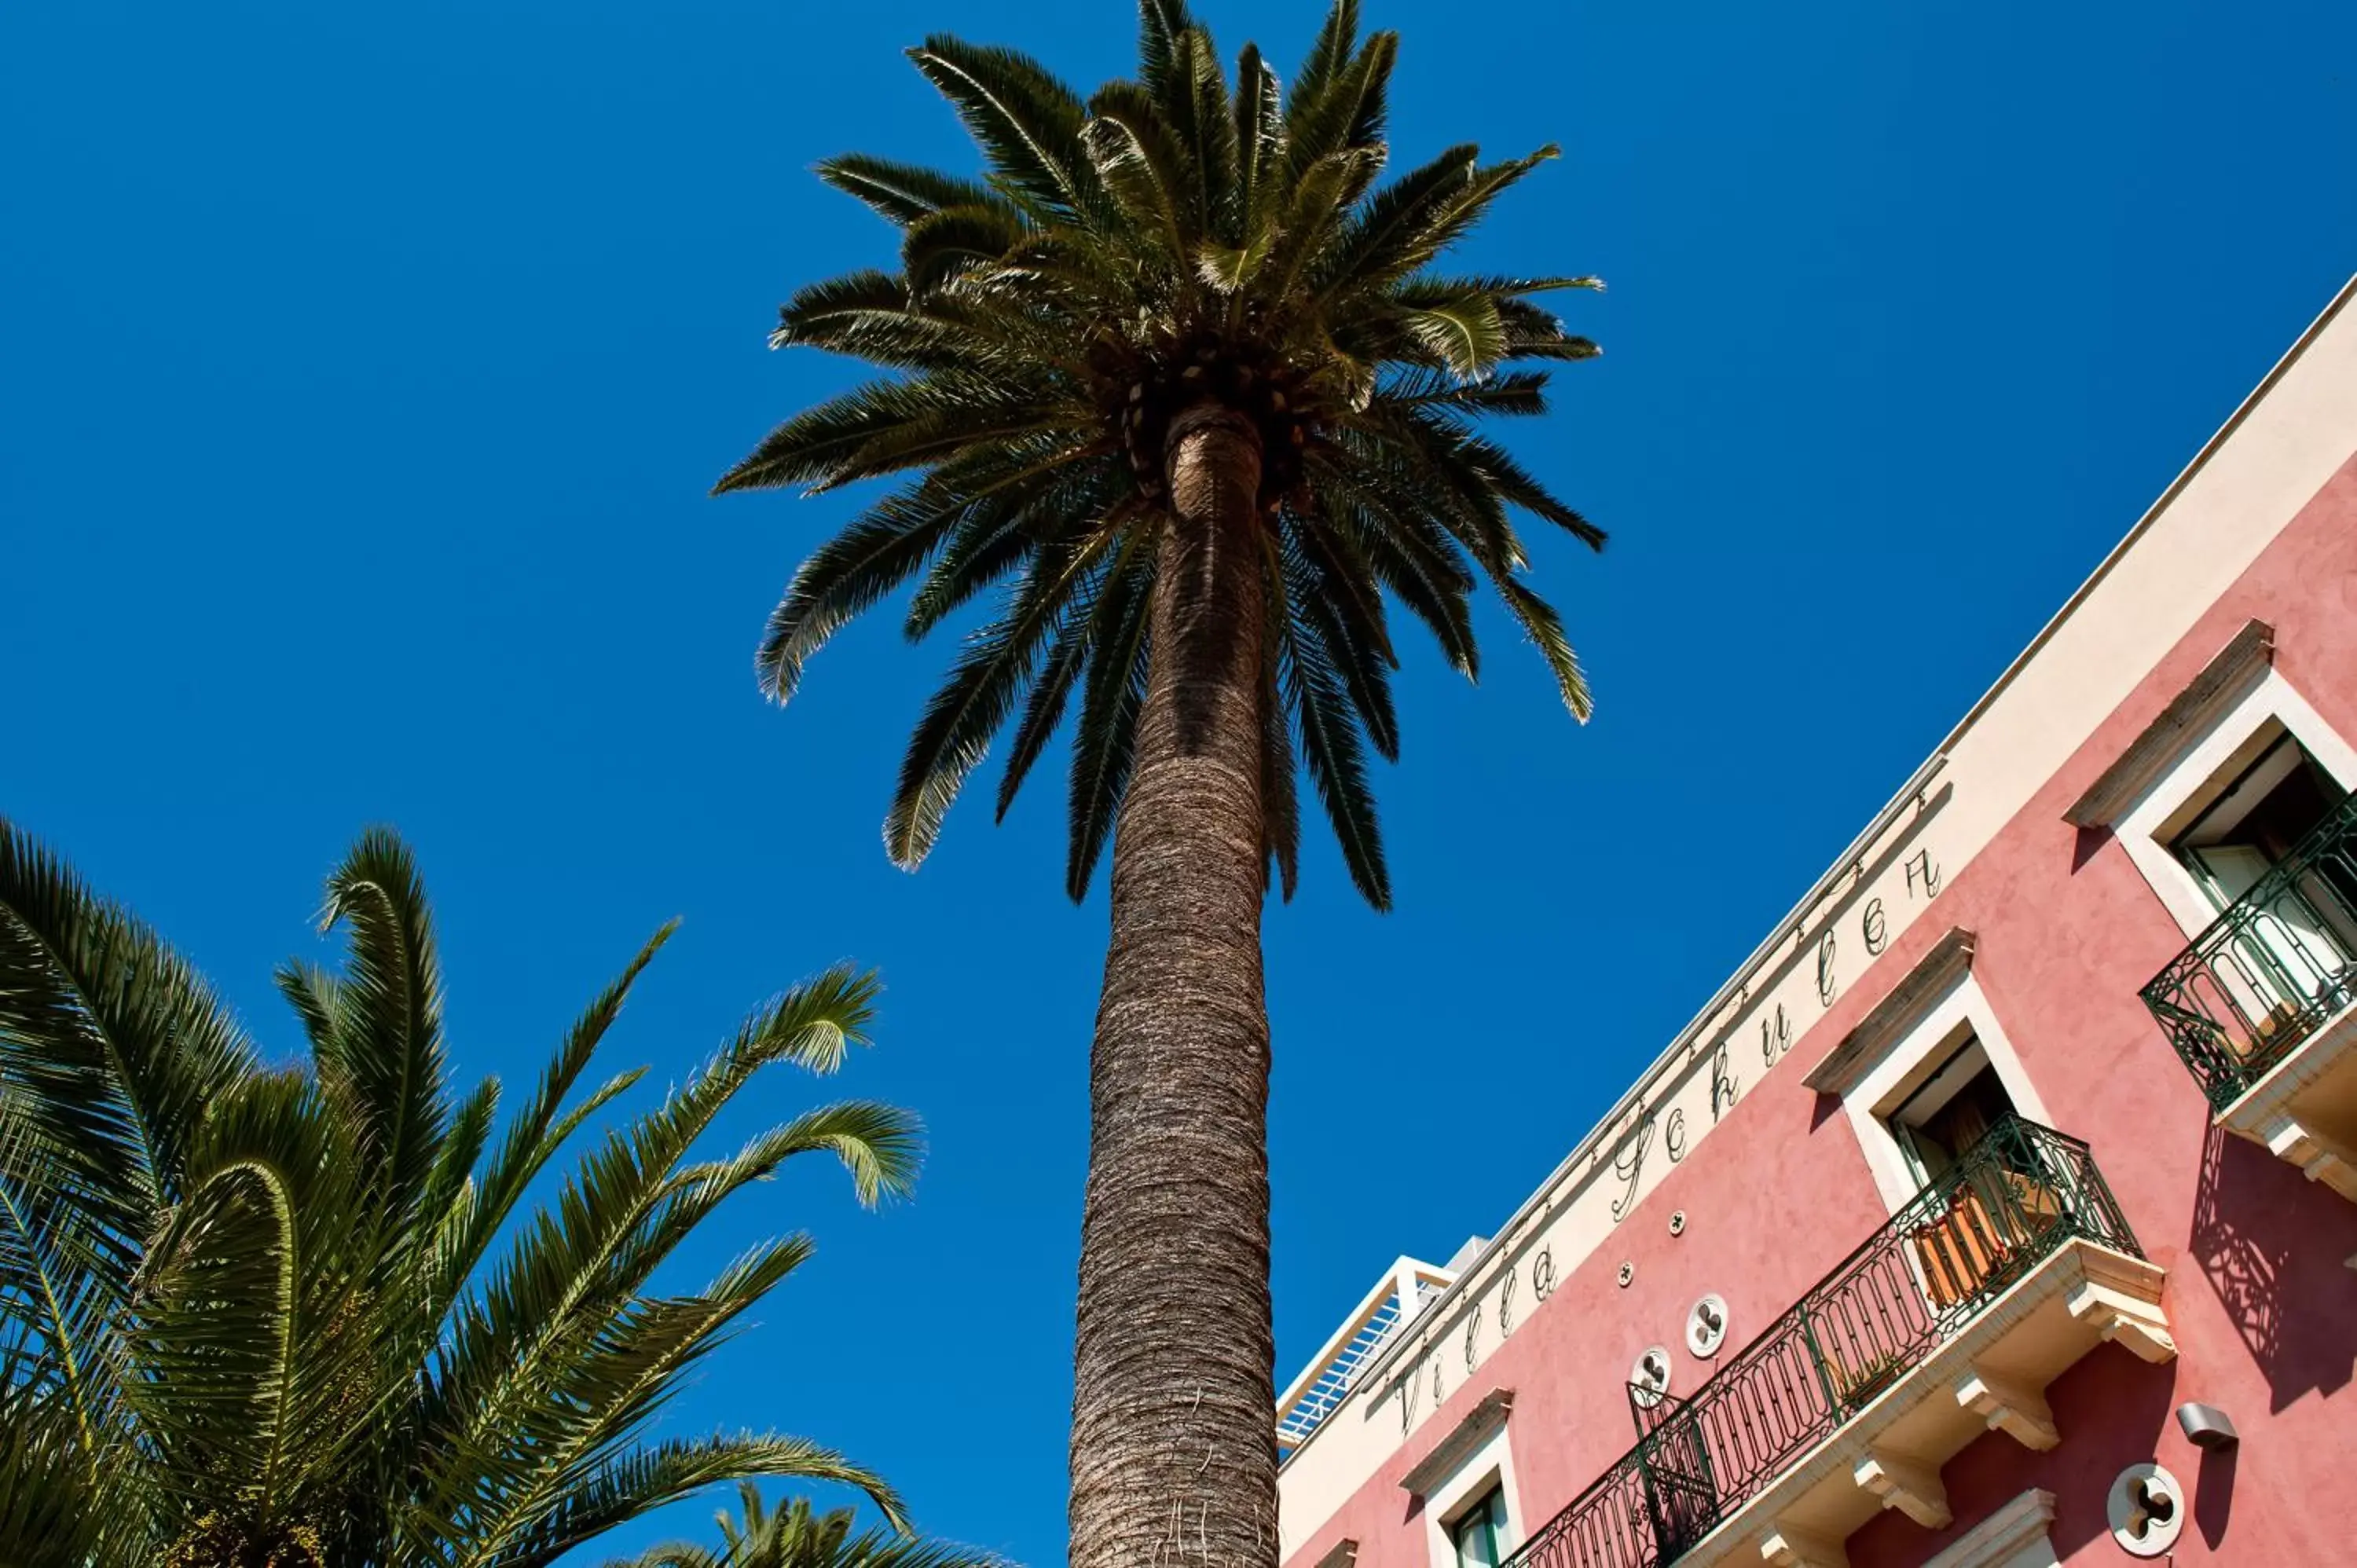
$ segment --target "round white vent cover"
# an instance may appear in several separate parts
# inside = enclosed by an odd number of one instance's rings
[[[1709,1359],[1717,1353],[1727,1337],[1728,1323],[1727,1308],[1724,1299],[1716,1293],[1698,1299],[1690,1311],[1685,1326],[1685,1340],[1690,1352],[1699,1359]]]
[[[1630,1375],[1631,1396],[1641,1407],[1649,1409],[1660,1403],[1660,1397],[1669,1390],[1672,1368],[1670,1354],[1664,1346],[1648,1348],[1637,1359]]]
[[[2115,1541],[2128,1553],[2138,1558],[2157,1558],[2175,1545],[2183,1529],[2188,1509],[2182,1487],[2168,1470],[2155,1464],[2146,1463],[2126,1467],[2113,1484],[2107,1501],[2107,1519]]]

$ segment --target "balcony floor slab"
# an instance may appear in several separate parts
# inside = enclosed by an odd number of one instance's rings
[[[2222,1130],[2256,1144],[2352,1202],[2357,1202],[2357,1003],[2328,1019],[2212,1120]]]

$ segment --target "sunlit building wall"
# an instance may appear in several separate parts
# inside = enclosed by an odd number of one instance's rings
[[[2023,1568],[2152,1561],[2275,1565],[2357,1563],[2357,311],[2346,288],[2027,650],[1527,1203],[1447,1263],[1394,1262],[1280,1401],[1282,1532],[1286,1568],[1652,1568],[1671,1563]]]

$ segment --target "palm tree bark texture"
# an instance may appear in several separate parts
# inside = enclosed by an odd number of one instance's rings
[[[1265,1129],[1270,1054],[1259,937],[1265,869],[1261,800],[1262,640],[1259,433],[1249,419],[1207,403],[1175,417],[1168,445],[1169,510],[1151,608],[1146,698],[1137,724],[1136,759],[1114,835],[1111,939],[1092,1058],[1092,1143],[1081,1258],[1071,1499],[1074,1563],[1275,1564],[1273,1330],[1268,1293],[1269,1194]]]
[[[1392,899],[1366,756],[1397,757],[1393,611],[1412,618],[1469,681],[1480,671],[1469,599],[1483,582],[1544,661],[1570,714],[1588,716],[1587,683],[1557,612],[1525,580],[1534,564],[1514,519],[1531,516],[1593,549],[1604,536],[1486,433],[1483,421],[1544,414],[1548,370],[1597,353],[1537,299],[1599,286],[1592,276],[1455,274],[1438,264],[1501,196],[1554,156],[1553,147],[1494,162],[1463,143],[1392,178],[1383,125],[1397,37],[1360,33],[1357,0],[1336,0],[1289,85],[1248,43],[1228,66],[1183,0],[1141,0],[1138,71],[1083,97],[1020,52],[933,36],[909,57],[960,115],[985,164],[980,179],[857,153],[822,159],[816,172],[899,231],[899,263],[807,284],[785,303],[770,342],[861,359],[882,373],[787,419],[717,483],[723,490],[899,482],[806,557],[770,618],[756,671],[780,703],[834,631],[912,583],[904,630],[920,639],[985,605],[914,729],[884,825],[888,854],[904,868],[921,864],[964,782],[1008,726],[999,815],[1057,736],[1071,736],[1066,891],[1082,901],[1112,842],[1112,933],[1091,1060],[1092,1141],[1079,1292],[1070,1506],[1074,1568],[1273,1568],[1277,1552],[1266,1117],[1270,1059],[1259,932],[1266,892],[1295,890],[1305,777],[1356,889],[1379,911]]]

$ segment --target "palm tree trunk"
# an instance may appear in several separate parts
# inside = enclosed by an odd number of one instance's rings
[[[1151,613],[1149,680],[1114,852],[1111,939],[1092,1060],[1092,1143],[1081,1258],[1070,1508],[1072,1568],[1275,1568],[1277,1560],[1266,1122],[1269,1044],[1259,942],[1265,862],[1260,788],[1264,554],[1257,508],[1262,447],[1250,422],[1203,404],[1174,419],[1165,455],[1172,524],[1164,535]]]

